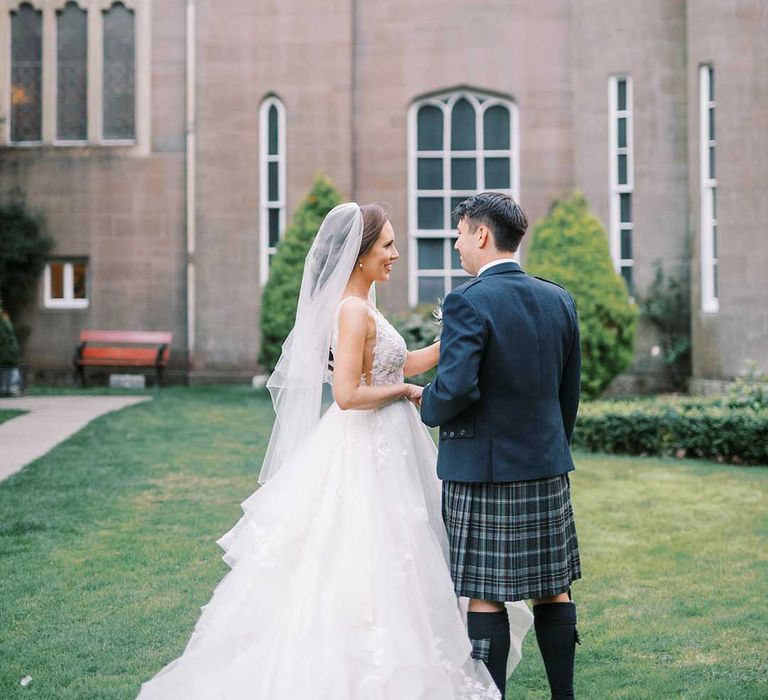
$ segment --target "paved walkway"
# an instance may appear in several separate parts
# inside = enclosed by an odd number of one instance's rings
[[[59,443],[80,430],[97,417],[151,399],[150,396],[52,396],[44,397],[0,398],[0,409],[18,409],[30,412],[0,423],[0,481],[19,471],[23,466],[44,455]]]

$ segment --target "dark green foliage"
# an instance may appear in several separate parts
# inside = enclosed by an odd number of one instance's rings
[[[590,213],[583,194],[575,193],[565,199],[555,203],[549,215],[535,225],[526,258],[526,269],[529,273],[555,282],[565,287],[574,296],[580,320],[582,357],[582,394],[589,399],[596,398],[602,393],[614,377],[626,369],[633,359],[634,341],[638,311],[630,301],[624,282],[614,269],[610,256],[606,234],[597,218]]]
[[[13,367],[19,365],[19,353],[17,341],[10,318],[0,309],[0,367]]]
[[[664,361],[670,369],[672,378],[678,389],[684,389],[687,379],[691,373],[691,336],[690,295],[690,277],[688,265],[683,263],[676,272],[665,279],[661,263],[658,259],[655,263],[655,277],[646,294],[640,300],[641,316],[655,327],[658,332]]]
[[[437,336],[440,332],[440,327],[433,313],[435,309],[431,306],[423,305],[402,314],[394,315],[388,319],[405,340],[408,350],[414,350],[426,347],[435,342]],[[425,385],[434,379],[436,372],[436,367],[427,372],[407,378],[409,383]]]
[[[724,405],[733,408],[751,408],[755,410],[768,410],[768,375],[758,370],[754,362],[750,362],[747,371],[735,380],[723,401]]]
[[[712,399],[694,398],[596,402],[583,404],[580,408],[574,438],[574,446],[588,450],[621,454],[646,455],[671,455],[679,457],[697,457],[736,463],[768,464],[768,409],[745,407],[735,408],[729,405],[731,399],[727,396]]]
[[[17,320],[22,309],[34,299],[38,279],[44,268],[48,254],[53,246],[53,240],[41,230],[41,223],[27,212],[21,204],[0,205],[0,296],[3,302],[3,306],[13,320]]]
[[[292,223],[288,226],[272,260],[268,279],[262,298],[261,323],[261,344],[259,362],[266,371],[272,372],[281,353],[282,346],[294,324],[305,258],[324,218],[331,209],[341,203],[341,197],[326,176],[318,176],[311,191],[295,211]]]

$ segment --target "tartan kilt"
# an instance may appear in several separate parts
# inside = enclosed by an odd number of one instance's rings
[[[504,483],[478,483],[443,481],[442,510],[449,541],[451,573],[457,595],[492,601],[514,601],[549,597],[565,592],[573,581],[581,578],[580,558],[571,502],[569,478],[567,474],[527,481]]]

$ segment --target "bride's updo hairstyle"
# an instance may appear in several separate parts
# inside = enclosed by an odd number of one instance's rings
[[[374,203],[360,206],[363,217],[363,230],[361,244],[358,259],[370,251],[378,238],[381,231],[388,220],[388,214],[385,208],[381,204]]]

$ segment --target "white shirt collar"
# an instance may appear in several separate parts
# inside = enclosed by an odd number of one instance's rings
[[[507,257],[494,260],[486,264],[479,269],[476,276],[480,276],[483,272],[489,269],[494,266],[501,264],[512,262],[518,262],[512,257]]]

